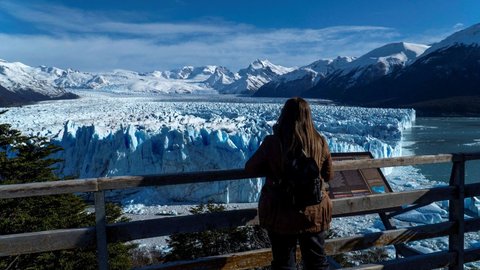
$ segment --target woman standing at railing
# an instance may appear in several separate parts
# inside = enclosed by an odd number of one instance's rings
[[[324,249],[325,237],[325,231],[329,228],[332,214],[332,204],[324,188],[318,188],[320,194],[324,195],[314,204],[302,207],[295,206],[285,188],[286,176],[291,161],[302,156],[310,157],[315,161],[320,183],[328,181],[333,178],[332,163],[327,141],[316,131],[312,120],[310,107],[303,98],[290,98],[283,107],[279,118],[273,129],[274,134],[266,137],[258,149],[245,165],[246,171],[253,173],[263,173],[267,175],[265,184],[262,189],[258,207],[260,224],[267,230],[271,242],[273,258],[272,269],[296,269],[296,246],[299,241],[305,269],[329,269]],[[298,177],[293,182],[299,181]]]

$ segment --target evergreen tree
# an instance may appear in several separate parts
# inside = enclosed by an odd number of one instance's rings
[[[227,229],[209,230],[200,232],[188,233],[179,233],[171,235],[167,242],[171,248],[171,252],[165,256],[165,261],[191,260],[203,257],[239,252],[270,247],[270,243],[266,232],[258,226],[243,226],[238,228]],[[225,211],[225,206],[209,203],[199,205],[190,209],[191,214],[199,214]]]
[[[94,214],[88,212],[86,203],[76,195],[70,194],[58,195],[12,199],[0,199],[0,235],[59,229],[95,226]],[[0,184],[17,184],[35,182],[59,180],[54,171],[54,165],[61,161],[50,157],[54,153],[62,149],[52,144],[45,138],[34,136],[25,136],[7,124],[0,124]],[[23,255],[7,257],[0,257],[0,269],[97,269],[97,263],[95,251],[95,247],[88,249],[67,250]],[[131,269],[131,260],[128,252],[135,246],[120,243],[108,244],[110,269]],[[107,219],[111,222],[125,221],[118,206],[107,205]]]

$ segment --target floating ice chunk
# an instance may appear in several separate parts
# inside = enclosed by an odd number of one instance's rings
[[[431,203],[430,205],[424,206],[420,208],[416,209],[416,211],[427,214],[430,213],[436,213],[442,216],[447,216],[448,214],[448,212],[442,208],[436,203]]]
[[[465,198],[464,203],[464,208],[470,212],[469,215],[473,214],[474,215],[477,217],[480,216],[480,199],[477,197],[474,197],[470,198]],[[439,202],[442,208],[444,209],[448,209],[449,207],[449,202],[448,200],[444,200],[444,201]],[[466,215],[465,218],[469,218],[470,217]]]
[[[464,202],[464,207],[469,210],[478,217],[480,214],[480,199],[477,197],[473,197],[471,198],[466,198]]]
[[[402,221],[418,223],[423,224],[430,224],[435,223],[442,222],[443,218],[448,217],[448,212],[440,207],[437,203],[432,203],[430,204],[405,213],[395,216],[395,218]]]
[[[420,244],[415,244],[413,245],[412,245],[414,249],[420,252],[425,254],[432,253],[435,251],[432,248],[426,247]]]
[[[443,220],[441,215],[437,213],[423,213],[416,210],[414,210],[395,216],[396,217],[394,218],[402,221],[423,224],[430,224],[442,222]]]

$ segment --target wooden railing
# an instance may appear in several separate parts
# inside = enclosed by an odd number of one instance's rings
[[[194,215],[180,216],[112,224],[106,224],[104,191],[151,186],[160,186],[251,178],[263,176],[248,174],[242,170],[226,170],[176,174],[85,179],[0,186],[0,199],[15,198],[84,192],[95,192],[96,227],[55,230],[7,235],[0,235],[0,256],[5,256],[88,247],[96,244],[98,256],[99,269],[108,269],[107,243],[170,235],[179,232],[195,232],[214,229],[231,228],[245,225],[258,224],[257,208]],[[430,269],[444,267],[451,269],[463,269],[464,263],[480,260],[480,248],[464,249],[464,233],[480,231],[480,217],[464,220],[464,198],[480,195],[480,183],[465,185],[465,162],[469,160],[480,159],[480,152],[471,154],[449,154],[364,160],[334,161],[334,171],[452,162],[452,175],[448,186],[434,188],[338,199],[333,200],[333,217],[360,215],[371,213],[387,213],[405,206],[409,209],[437,201],[449,200],[449,220],[441,223],[404,228],[394,228],[381,232],[330,239],[326,240],[326,254],[331,255],[352,251],[397,244],[443,236],[449,236],[449,249],[445,251],[402,258],[376,264],[357,267],[359,269]],[[173,262],[142,268],[143,269],[246,269],[268,265],[271,260],[270,248],[245,252],[208,257],[190,261]],[[38,246],[32,243],[43,243]]]

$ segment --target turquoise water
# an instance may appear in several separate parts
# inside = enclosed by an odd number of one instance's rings
[[[418,117],[412,129],[404,131],[404,148],[403,155],[421,155],[445,153],[472,152],[480,152],[480,118],[464,117]],[[448,182],[450,177],[451,163],[427,165],[417,166],[422,174],[431,180],[437,181]],[[466,168],[466,183],[480,183],[480,161],[468,161]]]

